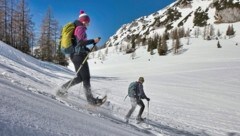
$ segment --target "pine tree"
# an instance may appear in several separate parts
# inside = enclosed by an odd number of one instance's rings
[[[221,33],[219,29],[218,28],[217,35],[219,38],[221,35]]]
[[[178,36],[177,38],[173,48],[174,52],[174,54],[177,54],[179,52],[180,44],[180,38]]]
[[[7,42],[7,38],[8,26],[7,28],[8,24],[8,13],[7,15],[8,11],[8,1],[6,0],[0,0],[0,6],[1,4],[0,9],[0,31],[1,29],[0,34],[0,40],[4,42],[9,43]]]
[[[235,32],[233,26],[234,25],[229,25],[226,32],[226,35],[230,37],[229,38],[235,34]]]
[[[131,53],[131,57],[133,60],[136,56],[136,52],[135,51]]]
[[[172,32],[171,35],[172,39],[176,39],[178,36],[179,35],[178,30],[176,27]]]
[[[154,37],[153,45],[153,49],[157,49],[157,48],[159,41],[159,37],[160,36],[156,35]]]
[[[184,27],[180,27],[178,30],[178,34],[180,38],[183,38],[185,35],[185,31]]]
[[[54,63],[59,64],[64,66],[68,66],[69,62],[68,64],[68,59],[64,56],[66,55],[62,53],[61,50],[60,43],[59,45],[56,52],[54,56],[54,60],[53,58]]]
[[[135,49],[136,45],[135,40],[135,36],[133,35],[131,39],[132,48]]]
[[[53,45],[53,54],[56,54],[56,52],[58,48],[58,46],[57,46],[59,42],[59,38],[58,38],[60,34],[60,30],[59,32],[60,29],[58,23],[58,21],[57,20],[53,20],[52,25],[52,31]]]
[[[26,53],[30,53],[30,42],[33,35],[33,25],[34,25],[31,19],[30,12],[25,0],[20,0],[17,4],[15,0],[0,0],[0,31],[0,40],[1,40],[22,51]]]
[[[186,32],[185,33],[185,37],[190,37],[190,32],[192,31],[188,28]]]
[[[207,26],[205,26],[203,32],[203,38],[205,41],[208,34],[207,31]]]
[[[166,55],[168,50],[168,48],[166,40],[166,36],[164,35],[167,33],[164,33],[161,39],[161,41],[159,45],[158,46],[158,54],[161,55]]]
[[[210,35],[211,37],[215,36],[215,30],[213,25],[210,25]]]
[[[226,35],[229,36],[231,32],[230,33],[231,29],[229,24],[226,32]]]
[[[105,50],[105,55],[109,54],[108,53],[108,46]]]
[[[39,40],[39,44],[41,51],[41,59],[44,60],[49,61],[51,62],[53,58],[52,58],[54,54],[54,50],[56,47],[56,40],[55,40],[57,24],[56,21],[53,16],[50,8],[48,8],[48,9],[42,23],[40,39]]]
[[[152,49],[152,40],[153,42],[152,38],[149,38],[148,41],[148,46],[147,50],[149,53]]]
[[[16,25],[14,25],[14,17],[15,11],[16,11],[14,6],[16,5],[15,0],[11,0],[10,3],[10,20],[9,24],[10,22],[9,27],[9,41],[10,45],[16,48],[16,45],[14,41],[15,41],[16,34],[15,33],[16,33],[15,29],[16,27]],[[34,37],[33,31],[32,34],[31,38]],[[14,34],[14,30],[15,32]]]
[[[220,42],[218,40],[217,47],[220,48],[221,48]]]
[[[235,33],[233,26],[232,24],[231,26],[230,29],[231,27],[230,31],[230,35],[234,35]]]

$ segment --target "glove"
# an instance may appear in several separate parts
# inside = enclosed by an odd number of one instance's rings
[[[94,40],[94,44],[98,43],[100,41],[101,37],[96,38]]]
[[[84,47],[87,52],[90,52],[90,49],[85,46]]]
[[[150,98],[146,98],[147,101],[150,101]]]

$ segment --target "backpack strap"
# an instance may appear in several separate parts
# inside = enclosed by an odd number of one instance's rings
[[[136,86],[136,91],[135,89],[137,96],[139,92],[139,90],[138,92],[139,88],[139,82],[137,80],[135,84]]]
[[[125,102],[126,97],[127,99],[128,94],[127,94],[124,99]]]
[[[75,27],[72,37],[72,41],[74,48],[77,44],[77,39],[75,35],[74,35],[76,27],[80,26],[84,26],[83,25],[79,20],[75,20],[73,23]]]
[[[78,20],[76,20],[73,22],[76,28],[78,26],[83,26],[83,24]]]

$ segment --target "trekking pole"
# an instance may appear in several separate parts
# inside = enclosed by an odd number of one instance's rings
[[[148,102],[148,126],[149,124],[149,100]]]
[[[90,51],[87,55],[82,63],[78,69],[76,73],[77,75],[79,71],[80,71],[84,64],[87,60],[91,52],[92,52],[96,45],[96,43],[94,43],[93,46]],[[75,78],[71,79],[71,80],[66,89],[67,90],[68,90],[74,79]],[[97,38],[102,39],[100,37]]]

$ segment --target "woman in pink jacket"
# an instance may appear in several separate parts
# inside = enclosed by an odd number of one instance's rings
[[[74,33],[75,39],[73,39],[74,47],[75,51],[70,56],[71,60],[73,63],[75,67],[75,71],[77,72],[77,71],[83,62],[90,50],[85,46],[92,44],[95,44],[99,42],[100,38],[90,39],[88,41],[86,31],[88,26],[89,26],[90,20],[89,16],[83,11],[80,11],[79,19],[75,21],[74,22],[74,23],[76,27]],[[86,97],[89,104],[96,105],[100,103],[102,103],[102,99],[94,98],[91,91],[90,77],[90,73],[89,68],[87,60],[83,65],[81,69],[77,74],[77,77],[73,79],[73,80],[69,88],[81,82],[83,82],[83,86]],[[67,89],[66,89],[71,81],[71,80],[69,81],[63,85],[59,91],[60,95],[66,95],[67,93]]]

